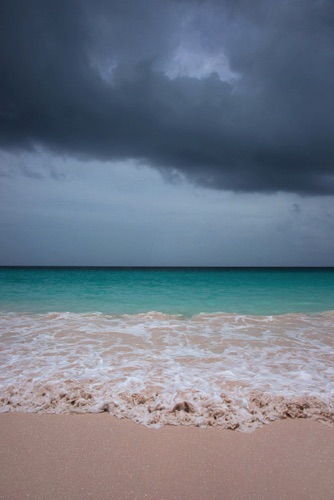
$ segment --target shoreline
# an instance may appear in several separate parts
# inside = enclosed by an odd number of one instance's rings
[[[108,414],[63,415],[47,414],[5,413],[0,415],[0,472],[0,499],[38,498],[49,499],[67,498],[71,499],[98,498],[176,499],[183,498],[201,499],[205,498],[242,499],[309,499],[326,500],[334,497],[334,428],[310,420],[300,419],[276,421],[251,433],[244,433],[219,429],[200,429],[195,427],[167,426],[160,429],[149,429],[126,419],[118,419]]]

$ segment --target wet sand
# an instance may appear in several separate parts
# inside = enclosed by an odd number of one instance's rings
[[[89,498],[136,499],[276,499],[334,499],[334,428],[307,420],[290,420],[278,421],[249,434],[233,431],[168,426],[158,430],[145,428],[128,420],[119,420],[107,414],[66,415],[9,413],[0,415],[0,499],[82,499]]]

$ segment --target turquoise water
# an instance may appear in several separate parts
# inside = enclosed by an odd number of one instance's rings
[[[68,311],[77,313],[98,312],[109,314],[133,314],[151,311],[189,316],[201,313],[223,312],[244,314],[265,315],[299,312],[309,313],[334,310],[334,269],[264,269],[161,268],[23,268],[0,268],[0,312],[24,312],[39,313]]]
[[[334,269],[207,269],[177,268],[168,269],[0,268],[0,413],[10,411],[62,413],[107,411],[116,417],[129,418],[146,426],[176,425],[217,426],[248,431],[280,418],[310,418],[334,425]]]

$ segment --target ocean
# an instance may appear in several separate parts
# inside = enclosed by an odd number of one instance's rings
[[[176,425],[217,426],[248,431],[280,418],[310,418],[330,425],[334,424],[334,269],[319,268],[84,268],[0,268],[0,411],[66,413],[107,412],[121,418],[129,418],[148,427],[159,427],[165,424]]]

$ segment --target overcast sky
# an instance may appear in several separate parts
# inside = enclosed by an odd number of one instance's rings
[[[334,0],[0,0],[0,265],[251,265],[334,265]]]

